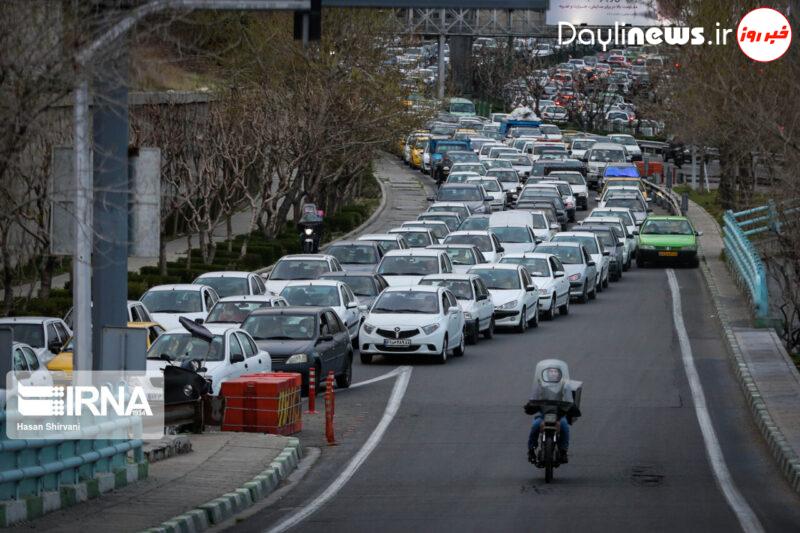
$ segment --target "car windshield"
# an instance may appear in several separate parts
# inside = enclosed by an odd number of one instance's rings
[[[419,247],[425,247],[432,244],[430,237],[427,231],[415,231],[406,231],[402,233],[404,237],[408,243],[410,247],[418,248]]]
[[[467,181],[471,177],[476,177],[472,173],[462,172],[453,173],[449,174],[446,183],[463,183]]]
[[[196,284],[205,285],[213,287],[220,297],[235,296],[245,295],[249,294],[248,281],[246,277],[227,277],[221,276],[217,277],[207,276],[203,276],[196,281]]]
[[[460,163],[452,168],[453,171],[466,172],[474,172],[480,174],[486,171],[482,164],[478,163],[472,164],[468,164]]]
[[[608,199],[604,204],[608,207],[621,207],[630,209],[634,211],[646,211],[642,204],[638,198],[621,198],[617,197]]]
[[[378,273],[385,275],[425,275],[439,273],[439,260],[437,256],[389,256],[384,257],[378,269]]]
[[[541,155],[545,153],[565,153],[566,151],[564,147],[560,145],[541,145],[533,147],[533,155]]]
[[[282,314],[267,314],[250,316],[242,325],[242,329],[248,332],[256,341],[265,340],[310,340],[314,338],[316,333],[316,320],[314,316],[302,314],[298,315]]]
[[[589,230],[597,235],[604,247],[610,248],[614,248],[618,243],[618,241],[611,231],[599,231]]]
[[[609,137],[612,141],[618,144],[626,145],[627,146],[632,146],[637,145],[637,144],[634,138],[630,137]]]
[[[497,236],[500,242],[515,243],[529,243],[533,241],[527,228],[518,226],[509,226],[505,227],[490,227],[491,231]]]
[[[470,300],[474,299],[471,282],[467,280],[451,280],[453,279],[442,280],[438,279],[434,280],[429,279],[420,281],[420,285],[427,285],[440,286],[448,289],[460,300]]]
[[[478,156],[473,152],[458,152],[452,151],[447,154],[448,159],[449,159],[455,163],[461,162],[465,162],[478,161]]]
[[[278,260],[269,277],[270,280],[306,280],[317,279],[320,274],[330,271],[327,261],[300,259],[295,260],[291,259]]]
[[[438,143],[435,149],[435,153],[446,154],[450,151],[456,152],[465,150],[466,146],[462,144],[446,144]]]
[[[403,313],[426,314],[439,314],[439,297],[437,292],[407,290],[400,292],[391,291],[382,293],[370,310],[370,313]]]
[[[376,264],[379,260],[378,252],[373,246],[367,245],[334,245],[328,248],[327,253],[334,256],[342,264]]]
[[[203,308],[202,305],[201,292],[198,290],[156,290],[149,291],[142,296],[141,300],[151,313],[191,313],[202,312]]]
[[[608,211],[594,210],[591,215],[593,217],[616,217],[620,219],[622,223],[628,226],[634,225],[635,221],[631,217],[630,213],[626,211]]]
[[[549,229],[549,224],[547,220],[545,215],[541,214],[534,214],[532,218],[531,225],[533,229]]]
[[[592,161],[625,162],[625,158],[624,154],[622,150],[606,149],[592,149],[591,154],[589,160]]]
[[[442,201],[482,201],[483,199],[479,187],[449,187],[443,186],[438,193],[437,200]]]
[[[585,150],[587,149],[597,141],[589,140],[575,140],[572,145],[572,149]]]
[[[173,361],[198,360],[209,361],[223,361],[225,356],[222,335],[214,335],[211,341],[186,333],[165,333],[159,336],[147,352],[147,359],[163,359],[163,354]]]
[[[450,259],[452,264],[457,265],[472,265],[476,264],[476,260],[471,250],[467,248],[445,248],[444,250]]]
[[[483,162],[486,168],[490,169],[498,168],[513,169],[513,165],[510,160],[500,159],[491,159]]]
[[[395,239],[386,239],[384,240],[377,240],[375,241],[381,250],[385,253],[391,250],[400,249],[400,243]]]
[[[556,246],[544,244],[536,247],[536,253],[545,253],[552,254],[559,258],[560,261],[565,264],[582,264],[583,260],[581,251],[578,247]]]
[[[510,257],[504,257],[499,263],[518,264],[526,267],[532,277],[549,277],[548,259],[540,258]]]
[[[555,242],[576,242],[582,244],[590,254],[597,254],[599,253],[596,240],[594,237],[573,235],[563,235],[557,234],[551,239]]]
[[[468,244],[476,246],[482,252],[493,252],[493,249],[490,237],[483,235],[475,235],[448,235],[445,239],[444,244]]]
[[[610,188],[619,187],[638,187],[639,183],[632,180],[626,180],[612,179],[607,181],[606,187]]]
[[[229,301],[227,302],[217,302],[210,311],[206,322],[215,322],[242,323],[253,310],[270,306],[267,302],[242,301],[236,302]]]
[[[371,276],[367,275],[358,276],[354,275],[342,275],[340,276],[325,276],[325,279],[334,279],[343,282],[349,286],[355,295],[370,297],[375,296],[377,293],[376,285]]]
[[[642,227],[640,233],[643,234],[666,235],[692,235],[694,232],[689,222],[685,220],[660,220],[656,219],[647,221]]]
[[[486,230],[489,226],[489,218],[484,216],[472,216],[464,220],[459,227],[459,231],[482,231]]]
[[[586,184],[585,180],[580,173],[563,173],[555,172],[548,175],[548,178],[557,179],[561,181],[565,181],[571,185],[579,185],[585,186]]]
[[[339,297],[339,288],[335,285],[302,285],[298,286],[286,286],[281,293],[290,305],[297,306],[314,306],[318,307],[333,306],[339,306],[340,302]]]
[[[516,172],[511,172],[500,170],[491,170],[486,174],[495,178],[500,182],[509,183],[518,183],[519,181],[518,176]]]
[[[517,270],[501,269],[479,269],[470,271],[481,277],[488,288],[496,290],[513,290],[521,288],[520,277]]]
[[[12,336],[14,341],[23,343],[35,348],[41,348],[45,346],[44,337],[44,328],[42,324],[5,323],[3,323],[1,327],[9,327],[12,331]]]
[[[481,184],[487,192],[499,192],[502,190],[497,180],[476,180],[475,183]]]
[[[403,226],[414,226],[425,227],[432,233],[435,238],[440,239],[444,238],[449,232],[448,228],[446,224],[442,224],[434,223],[434,221],[414,221],[409,223],[404,223]]]
[[[468,102],[461,103],[457,103],[453,102],[455,103],[450,103],[449,109],[451,113],[466,113],[475,114],[475,108],[473,104]]]
[[[541,129],[537,127],[511,127],[509,136],[516,138],[524,136],[527,137],[537,137],[543,134]]]

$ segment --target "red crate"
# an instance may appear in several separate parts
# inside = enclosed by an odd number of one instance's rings
[[[302,431],[301,386],[301,374],[276,372],[248,374],[223,383],[220,394],[225,397],[225,407],[221,430],[228,431],[258,432],[289,435]]]

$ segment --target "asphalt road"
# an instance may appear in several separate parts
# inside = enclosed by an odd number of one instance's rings
[[[634,268],[588,305],[571,305],[571,313],[521,335],[509,332],[467,348],[466,355],[439,366],[407,358],[380,361],[368,367],[356,362],[354,381],[362,381],[409,363],[414,369],[398,412],[376,449],[334,497],[292,531],[680,531],[727,532],[740,530],[739,523],[717,484],[708,459],[681,356],[666,271],[662,268]],[[676,269],[686,328],[713,425],[733,482],[767,531],[800,531],[800,500],[781,477],[745,405],[729,363],[702,274],[696,269]],[[571,429],[570,463],[556,470],[553,484],[544,484],[543,473],[526,462],[526,443],[530,419],[521,411],[531,387],[536,361],[550,356],[567,360],[573,378],[584,381],[582,416]],[[234,531],[264,531],[303,508],[331,484],[374,429],[385,408],[394,380],[387,380],[337,394],[337,423],[347,428],[337,447],[322,449],[322,457],[298,485],[279,501],[236,525]],[[409,172],[398,163],[396,172]]]

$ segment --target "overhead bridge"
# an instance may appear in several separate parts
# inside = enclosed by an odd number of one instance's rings
[[[514,10],[510,9],[405,9],[400,11],[399,18],[403,33],[415,35],[431,35],[489,37],[555,37],[557,27],[545,25],[545,11],[533,9]]]

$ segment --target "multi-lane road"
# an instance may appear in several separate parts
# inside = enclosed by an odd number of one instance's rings
[[[467,355],[440,366],[407,359],[380,360],[369,367],[355,363],[354,382],[368,380],[402,366],[411,366],[410,373],[340,392],[336,398],[341,433],[339,446],[323,449],[321,456],[283,497],[235,525],[235,531],[264,531],[285,523],[298,531],[716,531],[800,531],[800,500],[785,483],[753,422],[730,366],[711,300],[699,269],[634,268],[587,305],[572,305],[569,314],[521,335],[509,332],[467,348]],[[545,485],[542,473],[526,461],[526,443],[530,421],[522,409],[530,391],[535,363],[546,356],[567,360],[574,378],[584,381],[582,416],[571,429],[570,463],[556,470],[554,483]],[[401,163],[391,163],[391,171],[401,182],[415,178]],[[284,522],[308,514],[302,521]]]

